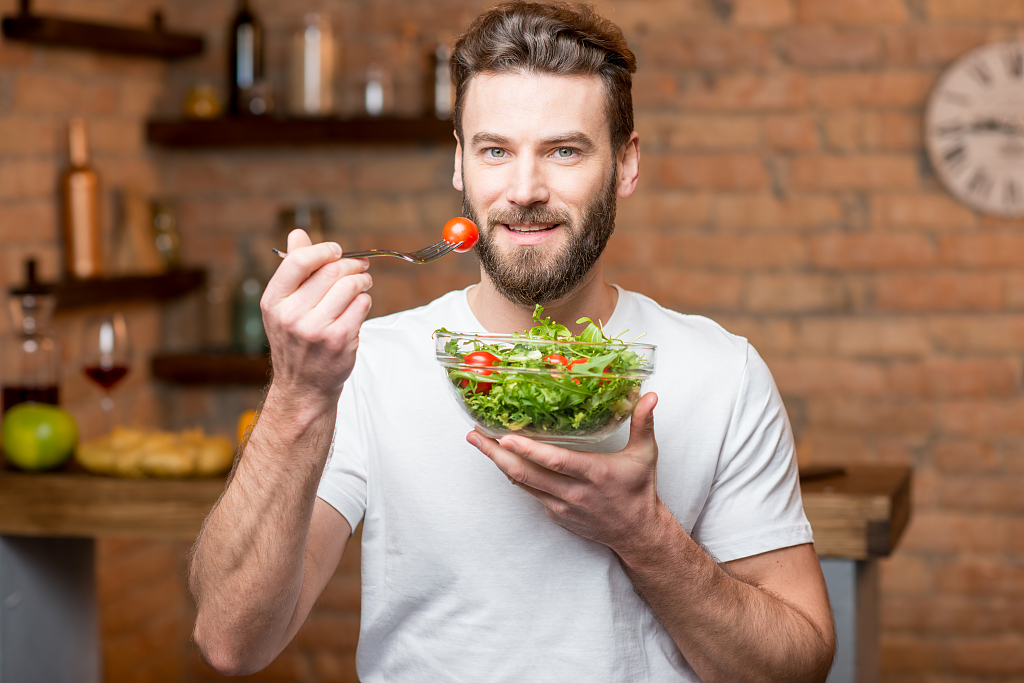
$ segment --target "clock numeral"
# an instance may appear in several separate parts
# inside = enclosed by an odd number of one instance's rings
[[[1014,49],[1006,53],[1007,69],[1010,76],[1017,78],[1024,76],[1024,51],[1018,49]]]
[[[972,176],[967,185],[967,189],[971,192],[983,198],[987,198],[993,188],[994,183],[984,170],[978,169]]]
[[[954,104],[962,106],[968,106],[971,104],[971,100],[968,96],[957,92],[950,91],[943,93],[943,99]]]
[[[952,148],[943,153],[942,158],[950,168],[955,168],[963,164],[967,158],[965,146],[960,145]]]
[[[1021,204],[1024,199],[1020,188],[1019,188],[1014,180],[1008,180],[1004,186],[1003,203],[1008,205],[1015,206]]]
[[[983,62],[976,62],[972,67],[969,73],[978,83],[984,86],[991,85],[992,79],[992,75],[987,65]]]

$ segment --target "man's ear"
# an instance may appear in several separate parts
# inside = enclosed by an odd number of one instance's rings
[[[640,157],[638,133],[634,131],[627,142],[621,147],[617,155],[617,178],[616,193],[619,198],[626,198],[632,195],[636,188],[638,182]]]
[[[461,144],[457,133],[453,132],[457,142],[455,153],[454,166],[453,185],[454,189],[461,192],[464,191],[464,186],[462,180],[462,153]]]

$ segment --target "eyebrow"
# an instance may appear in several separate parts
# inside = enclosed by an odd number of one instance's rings
[[[593,140],[583,132],[570,132],[541,140],[541,146],[549,146],[571,144],[579,147],[585,151],[592,151],[596,146]],[[482,144],[492,144],[506,146],[511,144],[511,139],[498,134],[481,132],[474,134],[471,140],[471,146],[476,147]]]

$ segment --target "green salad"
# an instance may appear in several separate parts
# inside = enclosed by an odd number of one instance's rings
[[[654,346],[628,344],[605,334],[603,328],[586,317],[576,322],[589,324],[580,335],[574,336],[565,326],[541,317],[543,310],[538,304],[533,317],[537,324],[525,333],[502,337],[479,337],[453,333],[443,328],[435,332],[439,348],[443,342],[445,358],[442,362],[454,389],[458,392],[469,415],[478,424],[499,433],[520,433],[528,436],[559,435],[585,436],[613,429],[632,412],[639,398],[641,382],[650,374],[650,364],[638,350],[645,350],[653,356]]]

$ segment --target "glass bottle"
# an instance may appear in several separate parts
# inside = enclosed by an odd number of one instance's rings
[[[263,354],[269,350],[269,343],[264,329],[260,301],[266,284],[252,255],[250,245],[246,243],[243,248],[243,270],[232,300],[232,346],[235,351],[247,354]]]
[[[261,24],[255,14],[250,10],[248,0],[239,0],[238,8],[229,32],[229,103],[228,111],[233,117],[252,112],[246,111],[244,105],[250,90],[263,79],[263,32]]]
[[[56,302],[51,288],[36,281],[36,262],[30,259],[26,264],[26,283],[23,287],[10,290],[10,307],[13,323],[13,331],[4,341],[0,377],[2,381],[2,411],[6,412],[11,407],[19,403],[32,401],[57,405],[59,401],[59,385],[60,363],[59,346],[56,340],[48,334],[47,330]]]
[[[98,177],[89,160],[86,124],[82,118],[73,118],[69,125],[69,141],[70,165],[61,176],[61,194],[63,214],[64,254],[66,274],[72,279],[87,279],[101,275]]]
[[[293,34],[289,90],[289,107],[292,114],[299,116],[326,116],[333,110],[333,78],[334,48],[331,25],[326,15],[315,13],[307,13],[304,18],[304,24]]]

